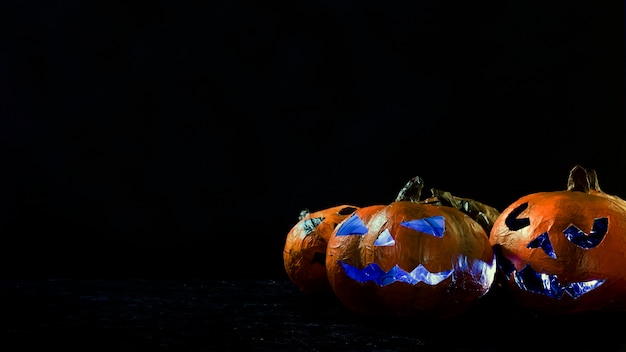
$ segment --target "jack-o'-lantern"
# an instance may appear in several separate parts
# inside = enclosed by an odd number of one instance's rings
[[[442,205],[431,200],[419,201],[422,184],[421,178],[415,177],[408,182],[392,203],[362,207],[345,219],[335,228],[328,241],[326,260],[326,267],[330,285],[341,302],[353,311],[367,315],[418,318],[446,318],[465,312],[474,303],[488,292],[495,277],[496,266],[494,254],[485,229],[469,215],[455,207]]]
[[[497,257],[498,269],[497,279],[503,281],[503,285],[518,303],[541,313],[560,314],[621,310],[626,309],[626,201],[616,196],[605,193],[600,189],[595,171],[576,165],[569,173],[567,189],[549,192],[533,193],[522,197],[508,206],[495,221],[489,237]]]
[[[303,292],[309,294],[317,294],[332,293],[328,282],[325,265],[325,261],[327,242],[336,225],[355,211],[358,207],[350,205],[340,205],[311,213],[306,209],[301,212],[298,222],[288,232],[284,246],[283,255],[283,264],[290,280]]]

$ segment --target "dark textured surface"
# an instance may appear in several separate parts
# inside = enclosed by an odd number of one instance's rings
[[[304,295],[287,279],[232,279],[128,278],[39,278],[1,280],[2,342],[14,350],[24,350],[29,348],[92,351],[152,351],[157,350],[198,351],[490,351],[526,350],[531,351],[614,351],[625,350],[626,339],[612,328],[624,325],[624,316],[579,316],[564,318],[541,317],[510,304],[502,294],[492,292],[469,312],[456,318],[439,321],[419,321],[403,319],[379,319],[362,317],[346,310],[333,296],[313,297]]]
[[[284,278],[282,253],[285,237],[304,207],[314,211],[338,204],[388,204],[409,178],[419,175],[431,187],[502,209],[526,193],[564,189],[568,171],[576,164],[597,170],[603,191],[626,199],[626,163],[614,155],[625,155],[623,3],[614,1],[581,2],[355,1],[62,1],[31,1],[0,2],[3,30],[0,93],[0,236],[0,337],[9,351],[64,349],[119,351],[152,350],[380,351],[405,350],[508,351],[519,347],[528,351],[598,350],[596,342],[609,351],[621,348],[624,339],[611,327],[624,325],[602,317],[540,319],[492,296],[472,313],[450,321],[430,323],[367,319],[349,313],[333,299],[312,299],[301,294]]]

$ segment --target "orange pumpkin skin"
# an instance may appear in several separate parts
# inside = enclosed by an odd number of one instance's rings
[[[307,294],[317,294],[332,293],[328,280],[325,265],[325,259],[327,242],[336,225],[355,211],[358,207],[351,205],[340,205],[310,213],[304,210],[299,220],[288,232],[284,246],[283,255],[284,267],[289,278],[301,291]]]
[[[342,303],[355,312],[368,315],[420,318],[446,318],[464,312],[479,298],[487,293],[495,277],[495,257],[487,235],[480,224],[456,208],[405,201],[396,201],[386,205],[375,205],[361,208],[337,226],[328,240],[326,266],[329,282],[335,294]],[[427,219],[436,219],[443,225],[441,237],[406,227],[403,223],[415,221],[420,224]],[[441,276],[438,283],[426,283],[419,274],[411,276],[411,272],[417,272],[422,265],[434,276],[446,272],[446,277]],[[347,234],[345,228],[357,221],[362,222],[361,233]],[[354,273],[362,276],[356,280]]]
[[[626,200],[602,192],[592,179],[584,179],[585,169],[577,166],[570,172],[570,183],[567,190],[534,193],[522,197],[507,207],[495,221],[490,234],[490,240],[497,255],[498,274],[516,301],[526,307],[542,313],[557,314],[568,314],[595,311],[624,310],[626,306]]]

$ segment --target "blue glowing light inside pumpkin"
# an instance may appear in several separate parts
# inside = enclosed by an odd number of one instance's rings
[[[507,258],[503,256],[499,247],[495,247],[498,266],[509,280],[513,278],[519,288],[526,291],[544,295],[555,299],[559,299],[563,297],[565,293],[575,299],[593,290],[603,284],[607,280],[593,280],[577,282],[573,282],[564,284],[559,282],[557,275],[553,275],[537,272],[528,264],[518,272],[516,271],[513,263]]]
[[[542,249],[546,254],[552,258],[556,258],[556,255],[554,251],[548,235],[548,232],[545,232],[530,242],[527,246],[527,248],[542,248]]]
[[[359,235],[363,235],[368,232],[368,228],[363,222],[357,214],[353,214],[345,220],[337,230],[336,236]]]
[[[445,229],[445,222],[443,216],[436,216],[427,218],[401,222],[401,225],[408,228],[421,232],[430,234],[436,237],[441,238],[443,237]]]
[[[401,282],[412,285],[422,282],[429,285],[436,285],[450,277],[454,280],[457,273],[466,272],[472,276],[473,281],[477,283],[485,289],[488,289],[491,285],[495,276],[496,264],[495,256],[490,263],[478,259],[470,260],[465,256],[461,255],[453,265],[452,269],[440,272],[432,273],[421,264],[409,272],[402,269],[396,265],[386,272],[375,263],[369,264],[361,269],[346,263],[340,262],[347,276],[358,282],[373,282],[380,286],[385,286],[395,282]]]
[[[537,272],[528,264],[518,271],[515,268],[514,263],[504,256],[500,247],[494,247],[499,266],[509,281],[512,277],[520,289],[557,299],[561,299],[566,293],[574,300],[602,285],[607,280],[603,279],[565,283],[561,283],[556,275]],[[573,224],[567,227],[563,232],[567,240],[579,247],[586,249],[591,249],[597,247],[605,237],[608,231],[608,217],[594,219],[591,231],[587,234]],[[530,218],[517,218],[521,213],[528,208],[528,203],[523,203],[513,210],[505,220],[505,224],[514,232],[530,225]],[[557,258],[549,238],[548,232],[544,232],[528,243],[527,248],[540,248],[551,258]]]
[[[375,246],[392,246],[396,243],[388,229],[385,229],[377,238],[374,243]]]
[[[442,238],[445,230],[445,220],[443,216],[436,216],[422,219],[406,221],[401,222],[401,225],[410,229],[435,236],[435,237]],[[363,222],[357,214],[353,214],[344,221],[336,233],[337,236],[356,235],[363,235],[368,232],[368,228]]]
[[[412,285],[422,282],[431,285],[436,285],[450,277],[455,281],[454,272],[469,272],[473,279],[486,289],[490,287],[495,276],[496,264],[495,254],[490,264],[481,260],[470,260],[465,256],[461,255],[452,265],[453,269],[432,273],[421,264],[410,271],[406,271],[397,265],[386,271],[375,263],[371,263],[363,268],[358,268],[343,262],[339,262],[347,276],[358,282],[373,282],[380,286],[385,286],[395,282],[401,282]],[[445,231],[445,219],[442,215],[426,218],[401,222],[401,225],[410,229],[437,237],[442,238]],[[353,214],[337,229],[336,236],[363,235],[369,231],[357,214]],[[396,243],[390,231],[386,229],[379,234],[374,243],[375,246],[392,246]]]
[[[600,244],[606,235],[608,230],[608,218],[595,218],[592,228],[589,234],[586,233],[575,226],[571,225],[563,231],[568,240],[578,246],[587,249],[594,248]]]
[[[579,282],[573,282],[565,284],[561,283],[556,275],[551,275],[537,272],[530,267],[530,265],[527,265],[519,271],[514,273],[514,279],[519,288],[527,291],[545,295],[552,298],[559,299],[566,293],[573,298],[576,299],[584,294],[593,290],[603,284],[606,280],[594,280]]]
[[[386,272],[375,263],[371,263],[361,269],[357,268],[346,263],[340,262],[347,276],[361,283],[372,281],[380,286],[385,286],[397,281],[413,285],[422,282],[431,285],[435,285],[447,278],[452,274],[453,270],[449,270],[437,273],[430,273],[422,264],[418,265],[415,269],[410,272],[405,271],[396,265]]]

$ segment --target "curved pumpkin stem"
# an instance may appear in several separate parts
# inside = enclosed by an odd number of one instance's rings
[[[403,188],[401,189],[396,197],[395,201],[409,201],[417,203],[419,200],[424,184],[423,180],[420,176],[415,176],[407,182]]]
[[[587,169],[587,177],[589,181],[590,189],[595,191],[602,192],[600,188],[598,180],[596,171],[591,169]]]
[[[499,216],[500,212],[495,208],[468,198],[463,198],[454,196],[449,192],[440,190],[433,188],[431,190],[432,196],[423,201],[419,201],[424,184],[423,180],[420,176],[415,176],[407,182],[397,195],[395,201],[408,201],[418,203],[429,204],[435,206],[445,206],[455,208],[470,216],[481,225],[488,235],[495,220]]]
[[[301,220],[309,216],[310,212],[308,208],[305,208],[301,210],[299,215],[298,220]]]
[[[567,191],[578,191],[586,193],[589,193],[590,187],[587,170],[579,165],[575,165],[570,171],[567,184]]]
[[[567,187],[567,191],[578,191],[586,193],[590,193],[590,190],[601,191],[598,183],[597,174],[594,170],[590,169],[586,169],[579,165],[575,165],[571,170],[568,178]]]
[[[464,198],[453,195],[449,192],[436,189],[431,189],[432,197],[427,200],[427,202],[433,199],[437,201],[432,204],[453,207],[460,210],[471,217],[481,225],[485,230],[489,234],[494,223],[500,213],[497,209],[469,198]]]

